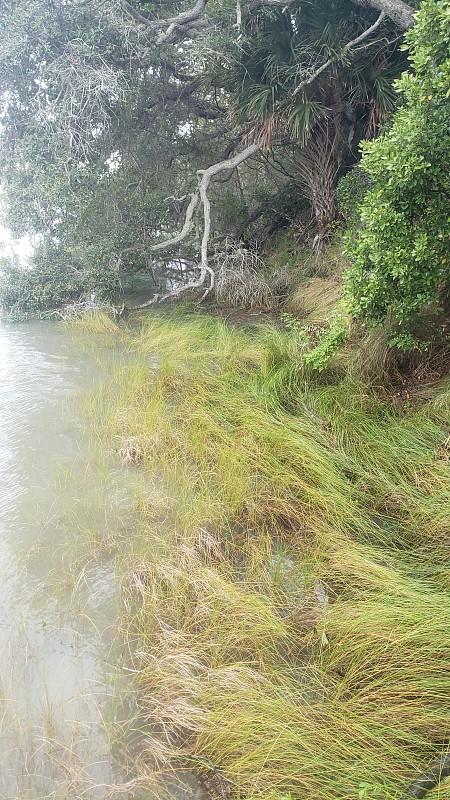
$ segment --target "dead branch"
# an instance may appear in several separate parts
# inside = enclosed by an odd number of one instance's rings
[[[236,28],[241,31],[242,23],[242,15],[241,0],[237,0],[236,5]]]
[[[237,154],[233,157],[217,163],[211,166],[207,170],[198,170],[200,197],[203,203],[204,225],[201,247],[201,275],[203,284],[206,278],[206,274],[210,274],[211,284],[208,291],[213,288],[214,274],[208,264],[208,247],[210,236],[211,223],[210,208],[210,202],[207,193],[212,178],[217,174],[226,170],[233,170],[261,148],[260,143],[253,143]]]
[[[196,192],[191,195],[191,200],[186,211],[185,220],[183,227],[179,234],[170,239],[150,246],[149,251],[156,252],[168,248],[180,243],[186,239],[193,227],[193,217],[199,203],[200,198],[198,192]]]
[[[216,279],[215,286],[215,296],[218,301],[230,307],[263,308],[269,308],[272,304],[274,297],[270,286],[263,276],[264,263],[256,249],[250,249],[241,242],[226,239],[224,243],[224,249],[215,252],[214,259]]]
[[[386,12],[382,11],[381,12],[375,23],[357,37],[346,44],[343,49],[340,55],[329,59],[316,70],[312,75],[300,82],[293,92],[293,96],[297,95],[304,87],[313,83],[320,74],[325,71],[342,56],[348,53],[363,41],[369,37],[382,23],[386,16]]]
[[[144,308],[169,298],[176,298],[186,291],[203,288],[209,275],[209,283],[201,299],[203,299],[210,293],[214,286],[214,272],[208,264],[208,248],[211,230],[211,209],[208,191],[212,178],[223,171],[234,169],[261,149],[260,143],[253,143],[236,155],[197,172],[199,184],[199,191],[193,194],[188,208],[186,212],[185,222],[182,231],[171,239],[151,246],[149,250],[153,252],[172,247],[187,238],[193,226],[193,217],[200,201],[203,207],[203,232],[201,244],[201,252],[200,263],[197,267],[199,274],[198,278],[160,295],[156,294],[150,300],[130,310],[136,310]]]

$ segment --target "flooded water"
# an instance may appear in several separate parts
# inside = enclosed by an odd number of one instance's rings
[[[118,719],[124,712],[122,699],[128,679],[114,665],[121,644],[117,639],[117,590],[110,550],[106,545],[113,529],[127,524],[131,503],[119,468],[111,469],[95,451],[88,430],[84,430],[79,392],[93,388],[103,377],[94,356],[78,349],[62,326],[45,322],[22,325],[0,325],[0,767],[0,800],[54,798],[150,797],[125,790],[120,762],[120,741],[115,740]],[[179,798],[180,788],[169,792]],[[181,796],[192,796],[187,787]]]

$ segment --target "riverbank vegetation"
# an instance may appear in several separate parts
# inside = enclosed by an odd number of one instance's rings
[[[340,261],[348,260],[344,292],[349,315],[367,325],[388,324],[393,344],[407,351],[424,347],[447,332],[449,271],[448,253],[449,59],[449,3],[444,0],[405,3],[401,0],[288,0],[259,0],[249,3],[199,0],[192,9],[187,4],[95,1],[57,4],[44,0],[29,0],[24,4],[8,3],[1,11],[0,90],[3,101],[0,166],[8,222],[16,236],[32,235],[37,242],[30,269],[3,262],[0,304],[16,316],[84,302],[119,301],[126,292],[128,307],[139,303],[131,297],[138,276],[148,304],[185,294],[236,306],[281,307],[309,272],[319,278],[325,248],[347,233]]]
[[[119,367],[97,403],[97,420],[104,437],[117,443],[117,457],[148,476],[137,506],[139,525],[127,533],[123,561],[123,595],[129,651],[148,728],[148,752],[163,771],[175,763],[194,768],[210,777],[218,789],[242,798],[330,798],[401,797],[434,756],[447,752],[450,717],[445,699],[449,691],[448,654],[450,597],[448,581],[450,498],[449,456],[450,396],[447,380],[399,404],[380,397],[351,362],[336,361],[320,379],[303,366],[304,341],[269,325],[240,330],[207,316],[175,314],[169,317],[153,314],[124,339],[134,357],[131,365]]]
[[[0,9],[0,89],[3,99],[0,166],[10,224],[17,235],[33,234],[39,241],[30,267],[3,264],[0,303],[13,314],[55,311],[127,353],[91,408],[97,430],[125,469],[140,471],[143,487],[135,492],[136,523],[116,537],[128,663],[139,691],[149,763],[162,773],[179,766],[202,773],[223,799],[229,793],[238,800],[358,800],[423,796],[423,777],[432,759],[441,759],[440,797],[450,792],[442,780],[450,768],[450,590],[448,568],[450,553],[450,389],[448,376],[450,0],[278,0],[171,2],[26,0]],[[196,305],[162,311],[155,304],[184,296]],[[122,321],[91,310],[119,302]],[[139,279],[143,297],[133,294]]]

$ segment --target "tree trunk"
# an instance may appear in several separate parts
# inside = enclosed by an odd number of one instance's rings
[[[321,251],[329,236],[331,226],[335,219],[336,214],[335,193],[335,186],[334,179],[328,174],[317,174],[310,188],[311,201],[315,216],[317,227],[317,233],[313,242],[313,249],[317,252]]]
[[[332,122],[328,121],[327,123],[317,127],[305,147],[301,149],[296,160],[300,180],[304,187],[306,195],[311,202],[317,225],[317,233],[314,240],[313,246],[316,251],[321,250],[329,235],[330,228],[335,218],[336,213],[335,196],[335,186],[342,158],[342,146],[341,137]]]

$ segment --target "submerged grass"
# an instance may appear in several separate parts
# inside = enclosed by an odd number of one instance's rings
[[[307,377],[301,366],[301,346],[291,334],[267,328],[239,331],[207,317],[151,316],[125,340],[135,359],[117,370],[110,385],[96,403],[101,432],[116,442],[118,454],[137,453],[134,462],[149,482],[137,500],[141,523],[127,541],[124,562],[123,597],[131,657],[148,723],[167,733],[167,747],[155,744],[152,753],[162,767],[174,761],[219,774],[238,798],[339,798],[400,797],[433,756],[447,749],[450,739],[450,562],[449,385],[442,387],[432,400],[405,415],[346,374],[322,384]]]

